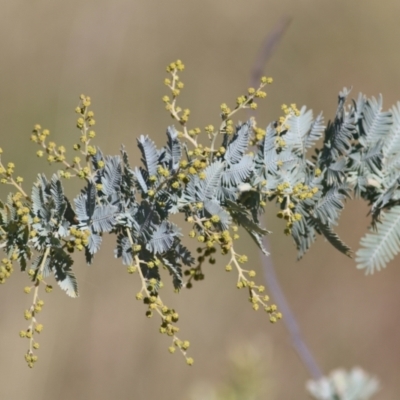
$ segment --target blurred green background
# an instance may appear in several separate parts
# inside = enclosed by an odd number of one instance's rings
[[[259,127],[280,116],[280,104],[294,102],[323,112],[327,120],[335,114],[338,90],[353,85],[353,98],[360,90],[370,96],[382,93],[387,107],[400,99],[399,1],[389,0],[384,2],[300,0],[281,0],[125,1],[87,0],[83,1],[16,0],[0,2],[0,136],[4,162],[14,161],[28,188],[38,172],[52,173],[53,169],[35,157],[36,148],[29,140],[31,129],[36,122],[51,130],[51,139],[70,148],[77,138],[75,109],[80,92],[91,96],[96,120],[97,144],[107,153],[116,154],[121,143],[126,144],[133,165],[139,165],[136,136],[147,133],[162,146],[170,119],[163,106],[165,66],[179,57],[187,68],[181,75],[185,85],[180,104],[192,110],[191,127],[218,124],[219,104],[226,102],[231,105],[248,87],[252,68],[262,41],[284,16],[291,16],[292,22],[264,72],[275,79],[258,111]],[[166,303],[180,311],[180,336],[191,341],[195,365],[189,369],[180,354],[170,355],[167,350],[169,341],[158,333],[158,321],[146,319],[144,306],[133,299],[139,288],[138,276],[129,276],[119,260],[113,258],[113,242],[107,239],[93,266],[86,266],[79,254],[75,269],[79,280],[81,297],[72,300],[59,290],[45,297],[46,304],[40,318],[45,330],[40,336],[39,362],[32,371],[28,369],[23,358],[27,345],[17,334],[27,326],[22,313],[32,300],[22,292],[28,278],[17,271],[0,290],[0,399],[162,399],[169,400],[191,399],[199,384],[218,385],[226,380],[230,366],[229,351],[243,343],[252,344],[262,356],[265,385],[263,399],[308,399],[304,387],[309,376],[297,357],[282,323],[272,326],[264,314],[252,311],[245,293],[235,289],[235,276],[224,273],[224,260],[206,268],[206,280],[177,296],[167,287],[163,293]],[[367,278],[356,269],[354,261],[346,258],[321,239],[300,263],[295,262],[296,253],[291,241],[282,234],[283,227],[272,209],[266,216],[266,226],[275,232],[271,237],[272,256],[284,290],[300,324],[304,337],[325,373],[334,368],[358,365],[380,378],[383,389],[376,399],[399,399],[400,336],[399,310],[400,272],[397,259],[384,271]],[[343,214],[338,233],[355,249],[368,224],[366,205],[353,201]],[[262,280],[258,252],[246,238],[241,245]],[[0,187],[2,198],[8,191]]]

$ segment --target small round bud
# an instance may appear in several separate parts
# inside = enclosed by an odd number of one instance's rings
[[[132,274],[136,272],[137,271],[137,267],[135,266],[128,266],[127,270],[129,274]]]
[[[186,361],[189,366],[193,365],[194,361],[193,358],[190,357],[186,359]]]
[[[183,342],[181,346],[181,347],[183,350],[187,350],[189,348],[190,344],[190,342],[186,340],[186,341]]]

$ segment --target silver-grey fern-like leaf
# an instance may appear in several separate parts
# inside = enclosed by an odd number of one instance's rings
[[[231,217],[227,211],[222,207],[216,199],[212,199],[210,200],[206,200],[204,203],[204,208],[208,214],[208,217],[217,216],[219,217],[219,222],[215,224],[220,226],[221,230],[226,230],[228,229],[230,224],[231,224]]]
[[[253,240],[258,247],[264,255],[269,256],[270,254],[264,245],[262,238],[263,237],[254,231],[248,230],[246,229],[249,235]]]
[[[51,214],[50,209],[46,206],[48,194],[47,195],[48,182],[46,178],[43,174],[40,174],[32,189],[32,192],[31,196],[33,204],[33,210],[35,214],[42,219],[48,222],[51,218]]]
[[[302,217],[299,221],[295,222],[292,227],[292,236],[297,248],[297,259],[300,260],[310,248],[316,239],[316,233],[314,228],[314,224],[310,218],[309,214],[305,208],[305,205],[302,203],[298,203],[295,209],[296,213],[299,213]]]
[[[180,264],[176,262],[176,260],[171,258],[163,257],[162,260],[163,263],[173,277],[173,284],[175,289],[181,289],[182,285],[183,285],[182,272],[181,266]]]
[[[78,287],[76,279],[71,267],[73,263],[71,257],[67,254],[60,248],[56,248],[51,250],[51,268],[54,274],[56,280],[61,289],[65,291],[67,295],[74,298],[78,296]]]
[[[228,187],[222,185],[217,188],[216,195],[216,199],[222,204],[223,204],[228,200],[234,201],[237,199],[238,195],[238,190],[234,186]],[[238,187],[240,186],[239,184]]]
[[[256,233],[260,235],[265,235],[271,233],[267,230],[263,228],[256,222],[254,222],[249,212],[245,207],[238,203],[228,200],[226,203],[227,208],[232,217],[234,222],[240,226],[243,226],[248,232],[252,232]]]
[[[247,122],[242,124],[236,128],[236,132],[227,147],[225,155],[225,160],[230,164],[234,164],[240,162],[247,148],[249,139],[250,132],[252,124],[250,120]]]
[[[353,163],[352,169],[358,169],[360,174],[364,175],[373,173],[374,174],[380,174],[382,169],[382,162],[383,154],[382,152],[383,140],[376,142],[365,150],[362,149],[349,155]]]
[[[357,123],[362,121],[364,114],[364,108],[367,100],[365,96],[361,93],[359,93],[357,97],[357,100],[353,100],[353,107],[355,120]]]
[[[346,156],[352,149],[351,141],[357,132],[355,115],[346,111],[345,106],[345,102],[349,93],[349,91],[345,88],[339,93],[338,106],[335,118],[333,122],[329,123],[325,131],[324,146],[320,158],[321,163],[324,165],[334,162],[341,156]]]
[[[143,176],[142,172],[140,168],[136,167],[134,171],[134,175],[135,175],[138,186],[143,193],[147,193],[148,189],[148,187],[146,181]]]
[[[321,223],[321,221],[317,220],[315,220],[318,229],[324,236],[330,244],[342,253],[351,258],[353,253],[350,247],[346,245],[332,229],[329,225]]]
[[[380,141],[388,135],[390,131],[392,123],[392,115],[390,111],[382,111],[382,103],[383,105],[382,95],[380,95],[377,100],[375,97],[368,99],[364,107],[364,117],[362,121],[365,137],[360,137],[360,142],[365,146],[371,146]]]
[[[341,185],[344,181],[346,177],[347,158],[343,157],[342,157],[329,164],[326,170],[326,181],[327,185],[332,186],[337,186]]]
[[[223,172],[224,168],[224,162],[220,160],[216,160],[204,170],[206,176],[204,180],[199,181],[200,191],[198,195],[201,200],[210,199],[216,196],[216,192],[218,187],[221,183],[221,176]]]
[[[319,139],[321,138],[325,128],[323,115],[322,112],[315,118],[311,125],[311,129],[309,131],[305,136],[304,144],[304,148],[307,149],[312,148]]]
[[[395,206],[383,215],[381,222],[377,227],[377,232],[367,233],[360,241],[361,248],[356,253],[357,268],[365,270],[366,274],[371,274],[386,267],[386,264],[394,258],[400,251],[400,206]]]
[[[124,234],[120,233],[117,238],[117,247],[114,252],[116,258],[117,257],[122,257],[122,261],[123,265],[132,265],[133,261],[133,255],[132,246],[130,242],[128,237]]]
[[[293,152],[292,152],[290,148],[287,148],[282,151],[277,155],[276,162],[276,166],[273,170],[269,171],[278,175],[281,175],[283,171],[291,171],[300,164],[303,160]]]
[[[98,234],[95,232],[91,231],[91,234],[89,235],[87,248],[90,254],[92,255],[94,254],[100,249],[102,241],[102,237]]]
[[[388,134],[384,139],[383,148],[383,153],[386,159],[393,155],[400,155],[400,102],[396,102],[398,103],[390,109],[392,116],[393,123],[390,130]]]
[[[128,155],[126,151],[124,146],[122,145],[120,150],[122,157],[123,164],[124,168],[123,167],[122,181],[121,190],[125,196],[134,196],[135,186],[134,188],[135,179],[134,174],[130,166]]]
[[[150,176],[154,176],[157,174],[158,156],[158,152],[156,147],[153,141],[147,136],[141,135],[137,140],[138,146],[142,154],[142,161],[146,167],[146,169]]]
[[[180,243],[179,242],[175,249],[175,252],[176,254],[181,260],[184,265],[188,266],[192,265],[195,261],[194,257],[193,257],[188,249]]]
[[[54,210],[56,215],[58,219],[61,219],[63,216],[67,206],[61,181],[60,180],[56,174],[54,174],[51,180],[50,185],[50,192],[55,206]]]
[[[74,199],[76,215],[81,224],[84,222],[87,223],[89,220],[89,218],[86,207],[86,195],[82,193],[79,196]]]
[[[309,132],[312,124],[313,117],[312,110],[307,110],[306,112],[306,107],[303,106],[300,111],[300,115],[290,115],[287,119],[287,125],[289,125],[289,128],[287,132],[284,136],[286,144],[294,153],[301,155],[305,155],[305,141],[307,133]]]
[[[148,243],[146,245],[147,250],[155,254],[163,253],[169,250],[173,244],[176,237],[178,233],[175,228],[174,230],[174,225],[168,221],[162,221],[162,223],[153,231],[152,236]]]
[[[106,205],[98,205],[95,209],[91,220],[93,228],[97,233],[106,232],[110,232],[114,227],[116,223],[116,218],[117,208],[112,205],[108,204]]]
[[[180,142],[178,138],[178,133],[174,126],[167,127],[167,138],[168,136],[167,146],[169,158],[168,163],[169,161],[169,170],[176,171],[179,167],[179,163],[181,159],[182,155],[182,147]]]
[[[319,219],[323,224],[330,225],[336,223],[341,212],[344,206],[343,202],[346,198],[350,196],[349,192],[349,188],[347,185],[343,185],[340,187],[332,187],[325,195],[320,198],[315,206],[313,213],[313,216]]]
[[[102,187],[102,191],[107,197],[115,193],[120,191],[122,175],[121,156],[107,156],[105,159],[104,173],[101,179]]]
[[[277,164],[278,159],[278,155],[276,150],[275,141],[277,133],[275,128],[273,124],[269,124],[266,130],[266,134],[257,154],[255,161],[255,168],[259,176],[265,179],[269,172],[276,172],[278,167]]]
[[[61,289],[65,291],[67,295],[73,298],[79,297],[78,296],[78,286],[77,281],[75,275],[72,270],[66,269],[64,272],[64,278],[62,279],[57,277],[59,277],[55,271],[55,274],[56,280]]]
[[[222,175],[222,184],[229,187],[233,185],[237,185],[245,181],[251,174],[253,170],[253,157],[249,155],[245,155],[238,163],[229,165],[227,167],[224,171]]]
[[[32,276],[32,279],[36,280],[37,276],[37,273],[39,273],[39,269],[43,262],[44,256],[44,254],[40,254],[33,260],[32,261],[31,268],[35,270],[35,275]],[[44,278],[48,277],[52,273],[51,266],[51,257],[47,257],[44,262],[43,269],[43,273],[42,273]]]
[[[90,181],[86,189],[86,205],[87,215],[91,218],[94,212],[96,205],[96,188],[94,182]]]

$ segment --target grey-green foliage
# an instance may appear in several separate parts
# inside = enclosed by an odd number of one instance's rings
[[[354,367],[350,372],[343,369],[338,369],[331,372],[329,376],[325,376],[318,380],[308,381],[306,386],[307,390],[314,399],[319,400],[368,400],[374,396],[379,390],[379,382],[375,377],[371,376],[359,367]]]
[[[71,202],[65,197],[61,180],[56,174],[48,181],[44,175],[40,175],[32,190],[31,198],[33,206],[28,218],[38,235],[30,238],[27,226],[19,224],[15,205],[11,197],[1,206],[0,223],[5,241],[3,246],[8,254],[16,253],[23,271],[34,250],[39,254],[32,265],[37,270],[46,249],[51,248],[46,261],[45,275],[53,273],[60,286],[71,296],[77,296],[77,287],[66,242],[71,239],[71,228],[90,233],[85,249],[86,261],[90,264],[101,246],[103,233],[116,235],[115,257],[120,257],[124,265],[131,265],[137,255],[145,278],[160,281],[160,266],[164,265],[171,275],[175,289],[183,285],[183,267],[189,267],[195,262],[189,250],[183,245],[180,229],[170,220],[171,214],[180,213],[193,222],[193,228],[207,239],[211,235],[196,220],[206,220],[218,216],[210,231],[223,232],[233,224],[242,226],[266,255],[261,238],[269,232],[261,226],[260,215],[268,202],[275,202],[288,222],[286,232],[292,236],[300,258],[308,251],[317,234],[322,235],[337,249],[348,256],[352,252],[334,231],[346,199],[352,196],[363,198],[370,204],[373,230],[361,240],[361,248],[356,254],[357,265],[370,273],[385,266],[400,250],[400,102],[389,111],[382,111],[382,97],[367,99],[361,95],[351,104],[346,105],[348,92],[345,88],[339,95],[338,109],[333,120],[325,128],[322,113],[314,119],[311,111],[303,107],[299,113],[289,113],[283,124],[270,123],[262,140],[255,138],[254,121],[239,123],[233,135],[223,134],[221,144],[226,151],[192,155],[173,126],[167,128],[167,144],[159,150],[148,136],[141,136],[138,141],[143,166],[131,168],[124,147],[118,156],[104,156],[100,149],[91,158],[93,172],[79,195]],[[199,159],[206,166],[195,173],[189,169]],[[154,261],[155,267],[147,267]],[[250,141],[255,151],[249,148]]]

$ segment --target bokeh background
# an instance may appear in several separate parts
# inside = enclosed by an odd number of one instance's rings
[[[353,85],[353,97],[361,90],[369,96],[383,93],[387,108],[400,99],[399,1],[389,0],[384,2],[300,0],[245,0],[159,1],[87,0],[83,1],[3,0],[0,5],[0,144],[4,151],[3,160],[15,163],[28,189],[38,172],[51,173],[54,169],[35,157],[36,147],[28,140],[33,124],[38,123],[50,130],[53,140],[70,148],[77,138],[74,110],[81,92],[91,96],[96,119],[97,144],[107,153],[116,155],[122,142],[127,146],[133,166],[139,163],[136,136],[148,133],[161,146],[171,120],[163,105],[165,65],[180,57],[187,67],[181,78],[186,85],[180,103],[192,110],[192,126],[217,125],[220,103],[232,104],[248,87],[252,68],[263,40],[282,18],[291,16],[291,23],[264,72],[275,79],[258,111],[259,126],[263,126],[279,116],[281,103],[305,104],[316,112],[323,110],[327,120],[335,114],[338,90]],[[119,260],[113,258],[113,241],[108,239],[93,266],[86,266],[79,254],[75,267],[82,295],[77,299],[69,299],[59,289],[44,298],[46,304],[40,318],[45,330],[40,337],[39,361],[33,370],[28,369],[23,358],[28,343],[18,336],[19,330],[26,328],[23,312],[32,299],[22,292],[28,278],[17,271],[0,289],[0,398],[5,400],[90,399],[147,399],[184,400],[198,398],[203,387],[219,387],[230,379],[232,349],[251,346],[259,357],[263,386],[258,399],[308,399],[304,387],[309,375],[294,352],[283,324],[270,325],[265,315],[252,311],[245,293],[235,289],[235,276],[224,273],[224,260],[206,268],[206,279],[191,290],[175,296],[168,285],[163,294],[166,302],[180,312],[180,336],[191,341],[195,365],[189,369],[180,354],[170,355],[167,350],[169,340],[158,333],[158,321],[145,318],[143,305],[133,299],[139,288],[138,276],[129,276]],[[266,215],[265,225],[275,233],[270,238],[273,261],[282,286],[297,318],[305,339],[325,374],[335,368],[359,365],[381,380],[382,389],[375,399],[400,399],[400,326],[399,315],[400,272],[397,259],[384,271],[368,277],[356,270],[354,261],[346,258],[320,239],[309,254],[300,262],[295,261],[296,253],[291,241],[281,233],[283,229],[273,209]],[[338,232],[355,250],[368,225],[366,205],[352,201],[343,213]],[[251,263],[263,279],[258,252],[245,238],[240,247],[249,254]],[[72,196],[77,189],[72,185],[67,188]],[[0,187],[3,199],[8,189]]]

